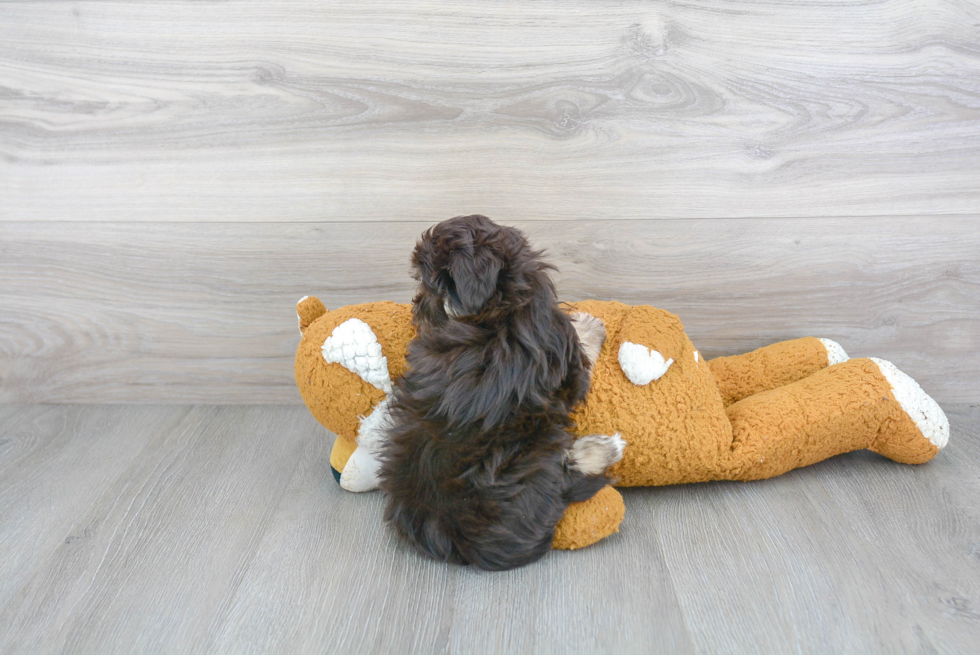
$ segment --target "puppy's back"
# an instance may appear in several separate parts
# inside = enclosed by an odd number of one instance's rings
[[[420,288],[412,307],[417,336],[408,346],[407,373],[396,382],[393,403],[394,425],[380,471],[381,486],[390,498],[385,517],[412,543],[430,557],[497,570],[517,567],[540,558],[549,550],[554,530],[569,502],[588,499],[608,482],[604,475],[587,476],[564,467],[563,458],[573,439],[568,433],[571,408],[585,397],[589,376],[571,319],[559,308],[547,265],[517,229],[496,225],[484,216],[467,216],[440,223],[422,235],[413,255],[413,269]]]

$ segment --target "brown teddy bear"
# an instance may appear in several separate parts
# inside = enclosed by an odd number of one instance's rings
[[[949,424],[941,408],[915,381],[885,360],[851,358],[833,341],[809,337],[777,343],[743,355],[704,360],[685,333],[678,317],[650,306],[630,306],[616,302],[587,301],[570,304],[570,311],[585,312],[604,322],[607,336],[594,368],[591,388],[584,404],[575,412],[576,436],[619,433],[627,443],[622,460],[609,471],[618,486],[649,486],[713,480],[754,480],[772,477],[851,450],[870,449],[900,463],[916,464],[930,461],[948,441]],[[407,343],[414,337],[410,305],[380,302],[349,306],[328,312],[318,298],[306,297],[297,304],[301,337],[295,363],[296,380],[304,401],[317,420],[337,435],[330,458],[333,473],[344,489],[363,492],[377,488],[378,454],[382,448],[391,382],[405,371]],[[572,549],[590,545],[616,531],[625,513],[622,497],[609,486],[590,500],[570,507],[555,531],[554,548]]]

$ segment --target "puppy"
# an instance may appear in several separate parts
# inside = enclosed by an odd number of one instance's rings
[[[418,335],[407,347],[408,372],[396,382],[392,397],[390,423],[380,471],[380,486],[387,495],[386,520],[422,553],[439,560],[498,570],[515,568],[537,560],[550,549],[555,527],[569,503],[587,500],[609,482],[604,471],[621,458],[624,444],[618,435],[588,437],[575,441],[569,433],[570,411],[587,393],[591,368],[605,337],[604,325],[585,313],[572,318],[560,309],[546,264],[518,229],[497,225],[480,214],[446,220],[423,234],[414,251],[412,265],[419,287],[413,303],[413,321]],[[589,341],[583,347],[575,328],[577,324]]]

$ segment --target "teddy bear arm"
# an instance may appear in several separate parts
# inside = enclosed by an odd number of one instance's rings
[[[807,337],[775,343],[748,353],[711,359],[708,363],[726,407],[752,395],[791,384],[831,365],[848,360],[847,354],[837,343],[831,340]]]

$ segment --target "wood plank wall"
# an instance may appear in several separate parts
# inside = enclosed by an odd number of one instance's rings
[[[316,294],[329,306],[383,299],[409,301],[408,254],[421,229],[449,215],[479,212],[524,229],[560,265],[559,288],[566,299],[597,297],[657,305],[679,314],[705,355],[730,354],[806,333],[838,339],[852,355],[890,358],[943,402],[980,402],[980,5],[971,1],[691,2],[332,2],[42,2],[0,3],[0,402],[137,402],[298,403],[290,364],[297,341],[293,304],[301,295]]]

